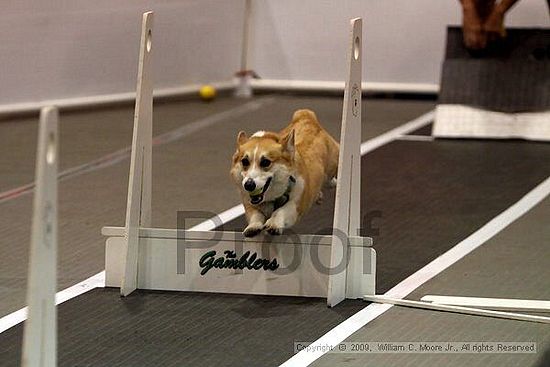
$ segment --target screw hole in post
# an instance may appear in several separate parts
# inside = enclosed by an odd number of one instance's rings
[[[151,51],[152,43],[152,32],[150,28],[147,33],[146,40],[146,48],[147,52],[149,52]]]
[[[48,137],[46,152],[46,163],[50,165],[54,163],[56,159],[56,145],[54,133],[50,133]]]
[[[359,37],[356,37],[354,41],[354,58],[356,61],[359,57],[360,53],[360,41]]]

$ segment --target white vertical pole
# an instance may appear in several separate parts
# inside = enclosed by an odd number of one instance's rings
[[[238,97],[248,98],[252,96],[252,90],[251,83],[252,73],[249,69],[249,58],[248,54],[250,47],[250,24],[252,16],[252,0],[245,0],[245,8],[242,37],[240,70],[237,74],[237,85],[235,91],[235,96]]]
[[[134,291],[137,287],[139,239],[139,227],[150,227],[151,217],[151,196],[152,132],[153,95],[152,58],[152,40],[153,12],[143,13],[138,73],[131,160],[130,168],[125,231],[125,239],[127,244],[124,273],[121,286],[121,295],[125,296]]]
[[[252,5],[251,0],[245,0],[245,10],[243,26],[243,33],[241,55],[241,59],[240,66],[242,72],[248,70],[248,61],[249,39],[250,23],[251,13],[251,9]]]
[[[348,240],[342,236],[357,235],[360,223],[360,171],[361,157],[360,153],[361,131],[361,48],[362,22],[361,18],[351,19],[348,75],[345,86],[340,143],[340,152],[333,227],[333,238],[331,252],[331,268],[334,273],[329,275],[327,305],[333,307],[346,298],[346,264],[348,260]]]
[[[57,248],[57,194],[58,140],[57,135],[58,113],[56,107],[45,107],[41,109],[36,164],[36,181],[33,206],[33,212],[27,293],[28,316],[24,326],[22,361],[22,366],[56,366],[56,311],[55,304],[56,282]]]

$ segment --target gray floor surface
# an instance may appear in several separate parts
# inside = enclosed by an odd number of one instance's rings
[[[220,120],[215,124],[176,141],[155,147],[153,157],[153,225],[160,227],[174,227],[178,210],[204,210],[219,212],[238,203],[238,197],[227,173],[236,135],[239,130],[253,131],[283,127],[294,109],[308,107],[317,111],[320,119],[331,133],[338,137],[341,111],[341,98],[326,97],[263,96],[255,99],[262,108]],[[536,341],[540,352],[535,355],[436,355],[402,354],[379,355],[365,354],[345,355],[327,354],[314,364],[321,366],[347,365],[430,366],[446,365],[507,366],[543,366],[547,361],[550,344],[550,329],[543,325],[394,307],[349,338],[359,341]],[[426,294],[448,294],[505,297],[550,298],[548,283],[550,274],[548,269],[550,229],[545,218],[550,218],[550,199],[547,199],[487,243],[411,294],[410,299],[417,299]],[[112,166],[67,179],[60,183],[60,224],[59,288],[63,289],[103,269],[104,257],[104,240],[100,234],[100,228],[105,225],[123,225],[124,218],[129,159]],[[132,106],[117,107],[61,114],[61,169],[69,168],[98,158],[130,144],[132,124]],[[28,194],[0,204],[0,316],[24,307],[32,195]],[[0,192],[31,182],[34,174],[34,160],[37,124],[35,119],[0,120]],[[155,136],[220,112],[241,108],[245,101],[224,98],[208,104],[191,101],[176,101],[155,104]],[[364,104],[363,140],[374,137],[422,114],[433,108],[433,102],[373,100]]]
[[[172,227],[176,225],[177,210],[203,210],[218,213],[239,203],[239,198],[228,173],[230,158],[234,150],[238,130],[253,131],[281,128],[288,122],[293,111],[299,108],[312,108],[329,131],[338,137],[340,127],[342,99],[337,97],[262,96],[255,99],[262,106],[257,110],[220,120],[216,124],[173,142],[155,147],[153,151],[153,226]],[[100,233],[101,227],[107,225],[122,225],[124,221],[128,177],[129,159],[115,165],[61,181],[59,188],[59,241],[58,289],[64,289],[104,269],[104,239]],[[60,121],[60,164],[62,170],[100,157],[131,144],[133,106],[128,106],[62,113]],[[5,315],[25,306],[26,283],[32,195],[26,195],[0,204],[0,315]],[[25,118],[0,122],[0,192],[28,183],[33,180],[37,123],[36,119]],[[363,104],[364,121],[362,140],[369,139],[413,119],[433,108],[433,102],[420,101],[371,100]],[[230,98],[221,98],[212,103],[189,101],[175,101],[155,104],[154,121],[154,135],[160,134],[215,114],[236,108],[247,102]]]
[[[395,306],[349,337],[346,341],[363,342],[467,342],[537,342],[537,354],[413,354],[407,353],[385,354],[327,354],[314,363],[314,367],[335,366],[508,366],[550,366],[550,325],[535,323],[405,308]],[[548,264],[550,257],[550,227],[547,222],[550,217],[550,196],[476,250],[410,294],[407,298],[417,300],[428,294],[507,298],[550,299],[550,268]]]

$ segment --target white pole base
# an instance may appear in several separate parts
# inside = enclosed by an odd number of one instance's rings
[[[249,73],[245,73],[247,74],[241,76],[237,76],[236,80],[236,84],[234,96],[240,98],[248,98],[252,97],[253,93],[251,81],[252,77],[253,76]]]

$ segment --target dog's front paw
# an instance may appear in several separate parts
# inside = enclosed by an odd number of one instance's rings
[[[272,218],[270,218],[265,224],[263,228],[265,230],[271,235],[281,235],[283,232],[284,226],[282,225]]]
[[[259,234],[262,230],[264,226],[262,223],[252,223],[254,224],[250,224],[244,229],[243,234],[246,237],[253,237]]]

